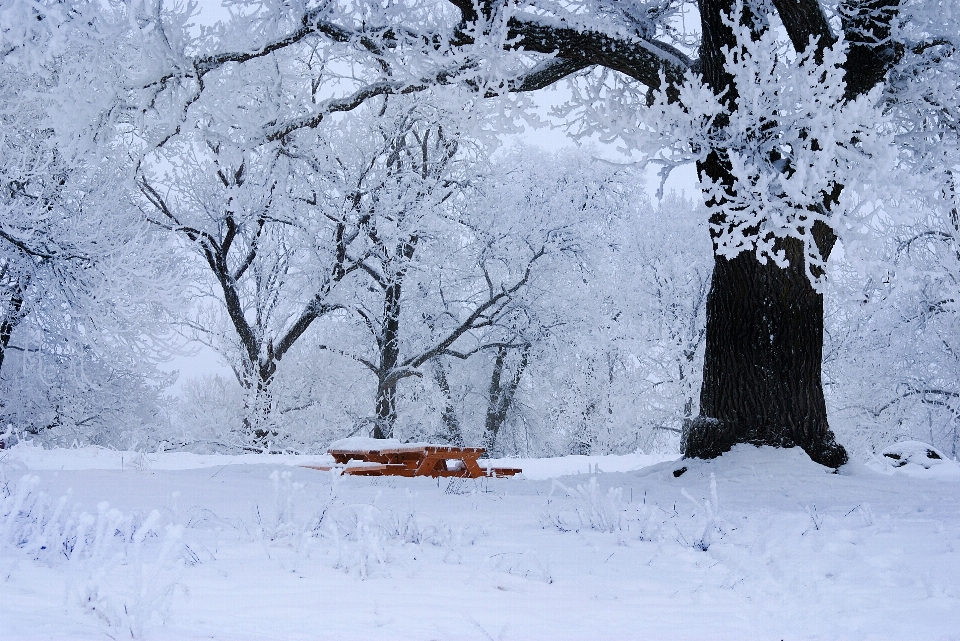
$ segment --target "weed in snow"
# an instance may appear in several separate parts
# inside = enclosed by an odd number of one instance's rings
[[[869,527],[874,525],[876,519],[872,509],[869,503],[864,502],[851,509],[844,517],[849,517],[855,513],[859,516],[860,525],[863,527]]]
[[[812,522],[812,531],[820,531],[824,517],[818,513],[816,505],[811,506],[807,506],[806,510]],[[805,535],[810,531],[809,528],[800,535]]]
[[[715,476],[711,474],[710,497],[699,502],[683,488],[680,493],[696,508],[689,516],[682,514],[674,507],[672,511],[665,510],[657,505],[644,503],[629,510],[622,502],[622,488],[611,488],[603,493],[594,477],[586,484],[571,488],[557,481],[553,482],[546,509],[541,513],[541,526],[552,527],[564,532],[588,529],[610,533],[627,530],[639,531],[638,538],[644,541],[661,540],[672,522],[677,534],[677,542],[706,552],[717,539],[726,535],[730,529],[719,514],[719,502]],[[569,501],[556,500],[553,493],[560,489]]]
[[[537,554],[530,552],[505,552],[492,555],[490,559],[492,569],[522,578],[540,581],[551,585],[554,579],[547,563]]]
[[[65,495],[55,502],[45,493],[38,490],[39,478],[26,474],[13,489],[5,479],[0,488],[0,558],[6,559],[2,579],[8,581],[20,562],[64,566],[66,577],[66,600],[112,629],[135,638],[141,637],[148,625],[165,620],[173,597],[179,588],[178,577],[184,562],[190,558],[182,541],[183,527],[172,523],[162,526],[160,513],[155,510],[145,517],[141,513],[125,514],[103,502],[98,505],[96,516],[78,510]]]
[[[306,531],[305,524],[298,519],[295,508],[296,497],[304,490],[304,484],[293,481],[291,472],[287,471],[281,473],[274,470],[269,477],[273,486],[273,505],[268,509],[261,510],[260,506],[256,506],[256,519],[260,535],[264,538],[273,541],[281,539],[298,538]]]
[[[328,512],[325,527],[319,531],[331,544],[335,567],[350,573],[355,572],[362,578],[387,571],[385,566],[405,549],[415,560],[426,546],[442,550],[444,562],[459,563],[462,558],[462,550],[465,545],[473,545],[482,532],[476,528],[452,527],[442,522],[434,522],[419,515],[412,509],[413,495],[408,491],[406,501],[389,509],[380,508],[374,504],[333,505]]]
[[[378,506],[379,495],[373,503],[345,503],[338,497],[338,489],[345,479],[332,474],[329,495],[316,510],[303,512],[298,507],[304,497],[304,484],[293,482],[291,473],[274,471],[270,477],[274,490],[273,506],[256,507],[257,536],[269,558],[278,546],[294,549],[298,558],[309,556],[314,552],[327,556],[335,568],[366,578],[386,573],[388,564],[400,555],[417,559],[425,545],[442,550],[444,562],[459,563],[463,547],[474,543],[482,531],[475,528],[455,528],[424,518],[413,509],[413,494],[407,491],[406,501],[387,507]]]
[[[702,528],[698,528],[700,534],[692,538],[691,546],[706,552],[719,535],[721,539],[728,531],[727,526],[719,516],[719,502],[715,475],[711,472],[710,491],[710,499],[705,499],[702,504],[693,498],[685,489],[681,489],[681,494],[693,504],[703,516]],[[693,515],[696,519],[697,512]]]
[[[547,503],[547,508],[541,515],[541,524],[545,527],[549,525],[561,531],[571,531],[587,528],[610,533],[620,530],[623,522],[622,488],[610,488],[605,494],[600,488],[595,478],[591,477],[588,483],[571,488],[554,479]],[[554,492],[559,489],[573,501],[566,504],[553,501]]]

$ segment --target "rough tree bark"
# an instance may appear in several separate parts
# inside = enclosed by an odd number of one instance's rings
[[[683,443],[686,457],[711,458],[729,450],[736,443],[766,444],[781,447],[801,446],[814,461],[835,468],[847,462],[847,455],[829,428],[821,378],[823,335],[823,299],[808,280],[801,243],[794,239],[780,239],[790,265],[781,269],[771,261],[761,263],[754,252],[745,252],[732,259],[717,256],[707,304],[707,336],[699,416],[685,425]],[[898,0],[860,2],[848,3],[843,25],[851,44],[846,71],[848,100],[879,83],[893,58],[883,48],[857,35],[869,32],[880,39],[889,34],[889,22]],[[732,0],[699,0],[703,37],[701,64],[703,81],[717,93],[727,89],[726,103],[729,110],[736,110],[737,91],[723,65],[722,49],[738,44],[721,16],[732,14]],[[820,50],[835,42],[817,0],[774,1],[796,50],[804,50],[813,38]],[[732,185],[729,164],[723,149],[716,149],[698,168],[701,177]],[[822,224],[814,227],[814,236],[823,259],[827,259],[837,238],[831,230]],[[723,225],[722,202],[709,201],[714,225]],[[824,197],[824,207],[828,210],[842,186],[838,185],[834,194]],[[745,11],[744,21],[753,18]]]
[[[5,355],[8,348],[13,331],[24,317],[24,307],[25,301],[21,288],[17,285],[10,297],[6,313],[0,325],[0,370],[2,370]]]
[[[372,438],[384,439],[393,437],[393,428],[396,421],[396,403],[397,385],[400,379],[396,374],[400,356],[400,323],[402,286],[408,266],[414,255],[418,239],[415,234],[399,243],[397,254],[402,260],[401,267],[384,282],[384,303],[380,334],[377,339],[379,351],[378,385],[375,403],[376,417]]]
[[[22,291],[19,286],[15,286],[13,292],[10,297],[5,316],[0,324],[0,372],[2,369],[6,352],[8,348],[13,331],[19,323],[24,318],[24,299]],[[5,449],[5,442],[0,436],[0,449]]]
[[[737,443],[745,442],[783,447],[801,446],[815,461],[831,467],[842,465],[846,460],[846,454],[829,429],[821,379],[823,332],[823,297],[811,285],[802,263],[802,247],[788,268],[783,269],[770,262],[761,265],[753,252],[745,252],[731,260],[717,256],[707,306],[706,350],[700,401],[700,416],[687,424],[684,435],[685,456],[709,458],[720,455]],[[799,241],[787,242],[798,247]]]

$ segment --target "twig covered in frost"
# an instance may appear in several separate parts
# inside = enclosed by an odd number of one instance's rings
[[[291,472],[287,471],[281,472],[274,470],[269,477],[273,486],[273,496],[274,500],[272,513],[265,518],[258,506],[256,510],[258,523],[263,536],[271,541],[301,534],[305,529],[304,524],[298,521],[295,509],[295,497],[305,488],[304,484],[293,481]]]
[[[822,516],[818,514],[817,509],[815,503],[812,507],[808,506],[806,510],[812,521],[814,530],[819,531],[823,520]],[[805,535],[808,531],[803,532],[802,535]]]
[[[542,524],[551,526],[563,531],[577,530],[583,527],[611,533],[621,529],[623,516],[622,497],[622,488],[609,488],[606,493],[602,492],[595,478],[591,477],[586,486],[578,485],[573,489],[554,479],[549,496],[552,498],[554,491],[560,489],[573,500],[573,508],[577,521],[576,525],[570,517],[562,513],[550,510],[551,501],[548,497],[548,509],[541,517]]]
[[[334,566],[347,572],[356,572],[363,578],[381,571],[403,550],[408,550],[418,557],[425,544],[445,551],[444,561],[458,563],[461,558],[461,551],[464,545],[473,545],[483,531],[477,527],[452,527],[442,522],[432,522],[419,515],[412,507],[413,495],[408,492],[405,503],[390,509],[384,509],[372,504],[332,505],[328,510],[324,528],[319,530],[318,534],[325,537],[332,545]]]
[[[692,543],[693,547],[706,552],[714,541],[714,537],[718,535],[722,538],[727,532],[727,528],[719,517],[719,502],[715,475],[711,472],[710,492],[711,498],[704,501],[703,506],[689,494],[684,487],[680,493],[691,502],[700,510],[704,512],[706,517],[701,533]]]

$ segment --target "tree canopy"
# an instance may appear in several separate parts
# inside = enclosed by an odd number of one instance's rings
[[[401,286],[426,234],[438,227],[408,228],[401,222],[429,203],[448,220],[460,216],[479,182],[457,168],[481,161],[469,148],[492,150],[527,112],[526,94],[565,81],[571,95],[557,110],[574,136],[612,143],[666,175],[682,164],[697,166],[713,248],[713,273],[705,303],[705,346],[699,416],[686,416],[682,445],[687,456],[717,456],[738,441],[802,447],[818,462],[837,467],[848,458],[828,425],[822,378],[825,284],[838,240],[847,255],[901,233],[940,238],[953,232],[915,229],[921,221],[956,220],[960,72],[955,55],[960,13],[952,3],[885,0],[770,2],[664,0],[356,2],[224,1],[230,18],[211,25],[194,26],[195,3],[15,1],[2,9],[3,82],[32,87],[46,105],[35,112],[4,103],[15,149],[36,149],[31,160],[7,162],[4,177],[16,215],[50,216],[35,206],[71,192],[88,201],[96,191],[76,182],[106,161],[122,168],[114,192],[127,191],[154,233],[165,229],[193,247],[215,279],[235,336],[238,380],[262,393],[247,405],[263,416],[278,363],[320,318],[354,314],[378,337],[377,359],[352,353],[378,375],[378,435],[388,436],[394,383],[440,357],[463,353],[454,342],[504,318],[488,315],[530,282],[530,266],[542,256],[534,246],[526,273],[495,286],[488,267],[481,267],[489,291],[447,336],[433,320],[433,342],[401,359],[395,343]],[[53,237],[35,243],[42,223],[0,228],[6,249],[30,255],[35,267],[68,250]],[[26,266],[5,259],[6,308],[0,340],[21,323]],[[382,314],[358,298],[336,294],[340,282],[366,279],[384,295]],[[475,343],[528,351],[518,333]],[[280,272],[292,287],[289,301],[273,297]],[[385,145],[365,159],[355,154],[367,141]],[[397,131],[398,114],[423,113]],[[386,244],[380,229],[406,230]],[[261,446],[272,430],[255,421]],[[631,223],[639,227],[656,225],[648,213]],[[353,171],[354,186],[336,182]]]

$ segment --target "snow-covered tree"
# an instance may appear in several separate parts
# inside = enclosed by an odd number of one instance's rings
[[[517,397],[522,410],[516,418],[529,433],[524,440],[537,442],[537,450],[546,453],[620,453],[642,449],[676,449],[685,420],[690,420],[696,410],[696,396],[703,353],[704,305],[709,276],[709,255],[704,253],[704,245],[709,246],[709,235],[696,207],[680,198],[670,195],[657,205],[627,180],[621,202],[606,201],[589,223],[578,268],[567,273],[551,273],[541,286],[550,293],[538,304],[554,310],[555,324],[530,355],[530,369]],[[650,223],[641,227],[634,224],[638,217],[648,217]],[[663,246],[677,246],[676,251],[664,252]]]
[[[824,279],[827,261],[838,238],[852,254],[879,225],[908,212],[907,197],[941,211],[951,198],[956,167],[956,1],[876,0],[742,2],[738,0],[527,1],[519,3],[437,0],[416,5],[360,2],[231,2],[232,20],[211,29],[190,30],[185,26],[192,8],[73,2],[13,3],[5,15],[43,15],[43,20],[5,30],[2,51],[14,56],[46,38],[63,38],[47,19],[74,20],[80,8],[105,7],[103,16],[122,16],[131,27],[119,50],[141,56],[125,66],[123,91],[102,93],[83,113],[123,114],[140,143],[165,145],[196,132],[263,157],[344,112],[367,108],[374,114],[388,96],[408,96],[456,86],[468,104],[496,96],[509,123],[524,103],[502,96],[540,89],[572,76],[574,95],[566,110],[573,130],[621,143],[626,150],[669,168],[694,162],[703,187],[714,244],[714,269],[706,306],[706,347],[699,419],[689,422],[684,441],[687,456],[715,456],[741,441],[802,446],[814,460],[837,466],[847,458],[829,429],[821,382]],[[266,109],[251,109],[253,77],[272,78],[274,100]],[[696,12],[700,27],[683,31]],[[112,51],[104,59],[116,63],[121,55]],[[231,117],[208,118],[216,110]]]
[[[401,380],[429,376],[444,388],[446,360],[467,360],[479,352],[518,345],[515,335],[504,331],[505,319],[515,314],[534,273],[549,255],[565,252],[565,237],[542,229],[532,233],[518,228],[522,219],[515,208],[504,208],[489,195],[503,187],[496,173],[486,168],[489,149],[472,131],[475,116],[427,102],[393,99],[368,127],[373,135],[365,137],[360,127],[340,123],[337,138],[354,153],[337,156],[346,173],[353,177],[341,190],[349,195],[360,232],[354,249],[360,261],[345,308],[351,310],[366,337],[350,340],[333,332],[321,347],[340,354],[367,368],[377,378],[371,433],[380,438],[392,436],[399,413]],[[447,435],[429,434],[457,442],[464,438],[454,423],[454,407],[445,412]]]
[[[881,449],[900,439],[927,441],[953,457],[958,445],[958,422],[960,407],[957,334],[958,324],[957,295],[958,261],[956,231],[951,221],[934,217],[891,234],[891,242],[881,248],[882,270],[859,271],[846,259],[831,267],[826,323],[825,376],[829,406],[838,420],[838,429],[856,450],[867,456],[878,454]]]
[[[483,420],[478,441],[489,450],[517,451],[516,442],[532,440],[515,433],[526,424],[538,451],[553,451],[559,435],[557,427],[569,423],[569,416],[563,416],[566,406],[578,399],[577,391],[560,378],[576,369],[581,356],[594,357],[588,353],[599,346],[586,338],[602,321],[605,302],[595,295],[598,290],[608,293],[626,306],[623,275],[609,268],[613,247],[629,242],[617,236],[619,223],[629,218],[638,199],[642,200],[640,185],[632,171],[596,160],[588,150],[550,155],[534,149],[520,148],[502,157],[490,181],[492,186],[475,205],[479,211],[478,224],[485,224],[490,238],[502,237],[500,252],[511,248],[506,239],[556,238],[566,251],[545,256],[516,306],[486,332],[489,348],[466,365],[474,375],[466,377],[462,369],[455,379],[468,386],[475,401],[471,412]],[[514,241],[515,253],[522,245]]]
[[[348,251],[358,232],[351,208],[330,195],[330,183],[311,157],[305,158],[292,146],[248,150],[225,141],[187,136],[168,142],[153,167],[144,168],[139,180],[145,211],[153,224],[176,235],[201,258],[203,270],[196,275],[202,300],[198,302],[198,317],[190,324],[193,336],[220,351],[233,368],[244,393],[243,425],[236,427],[237,443],[262,448],[279,437],[271,415],[278,406],[272,388],[283,358],[318,319],[341,307],[334,297],[334,289],[360,264]]]
[[[126,21],[117,21],[108,4],[14,3],[4,6],[0,69],[0,358],[0,419],[21,434],[32,434],[51,442],[90,441],[104,443],[147,439],[138,425],[156,427],[163,419],[158,396],[168,382],[151,365],[167,351],[169,331],[163,323],[177,271],[162,240],[152,235],[126,196],[125,174],[116,169],[126,163],[131,147],[123,138],[127,131],[115,99],[124,92],[122,66],[109,46],[126,39]]]
[[[454,0],[410,7],[378,4],[258,5],[244,15],[246,39],[222,40],[215,53],[184,51],[183,61],[165,82],[201,93],[234,68],[260,59],[322,51],[338,81],[317,102],[291,101],[282,115],[263,122],[255,138],[279,141],[300,128],[316,126],[334,112],[353,109],[377,96],[416,93],[434,85],[461,83],[482,95],[533,90],[594,67],[608,69],[615,75],[579,74],[582,83],[573,110],[583,131],[594,131],[667,164],[695,161],[706,194],[716,257],[707,308],[706,352],[699,420],[691,423],[684,443],[689,456],[715,456],[741,440],[802,447],[817,461],[836,466],[847,458],[829,430],[820,379],[823,305],[818,283],[837,237],[861,231],[872,211],[882,174],[894,161],[878,87],[900,96],[904,87],[932,87],[933,70],[955,55],[948,8],[945,4],[846,1],[834,6],[811,1],[742,4],[733,0],[698,1],[700,29],[689,35],[678,28],[695,7],[676,2],[534,1],[516,4]],[[926,78],[908,70],[931,69]]]

